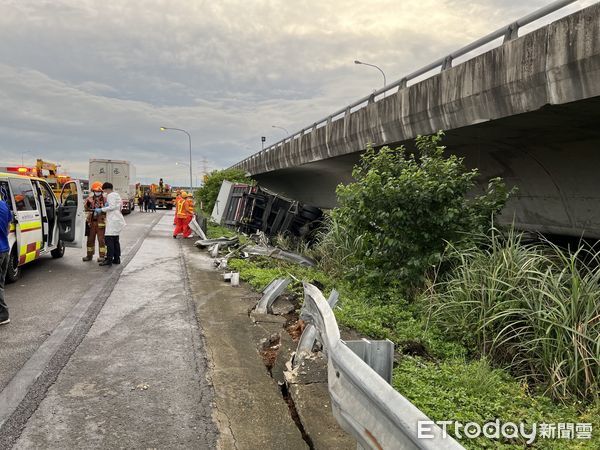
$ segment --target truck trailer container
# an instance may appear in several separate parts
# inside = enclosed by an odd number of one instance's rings
[[[97,181],[104,183],[109,182],[113,184],[114,191],[119,193],[123,203],[122,210],[124,214],[130,213],[135,208],[136,184],[135,180],[136,176],[135,171],[135,166],[128,161],[121,160],[99,159],[90,159],[89,164],[89,177],[90,183]]]

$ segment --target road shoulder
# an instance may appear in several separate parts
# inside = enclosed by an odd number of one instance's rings
[[[265,334],[269,335],[268,324],[250,325],[249,310],[256,304],[255,295],[245,287],[234,288],[223,282],[212,267],[212,260],[206,255],[191,248],[184,252],[192,298],[205,343],[214,393],[215,410],[213,414],[220,431],[218,448],[223,449],[307,449],[307,445],[292,418],[275,380],[270,377],[255,345]]]

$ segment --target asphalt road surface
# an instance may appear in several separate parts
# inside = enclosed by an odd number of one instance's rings
[[[6,288],[6,294],[11,316],[11,324],[0,328],[0,448],[213,448],[217,432],[211,418],[211,387],[206,377],[204,352],[191,306],[180,242],[171,238],[172,213],[134,213],[126,217],[128,225],[122,235],[123,265],[110,268],[101,267],[95,262],[81,262],[84,250],[68,249],[64,258],[56,260],[48,257],[24,267],[22,279]]]

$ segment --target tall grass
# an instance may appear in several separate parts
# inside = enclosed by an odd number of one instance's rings
[[[482,236],[477,244],[466,249],[450,246],[448,256],[451,262],[451,270],[433,284],[426,296],[429,306],[429,319],[450,336],[460,340],[473,351],[510,370],[517,376],[544,387],[555,398],[565,400],[575,398],[592,400],[600,398],[600,253],[589,247],[581,247],[572,252],[551,244],[524,244],[520,234],[511,231],[505,236],[494,229],[488,236]]]
[[[342,277],[347,277],[349,273],[358,271],[363,263],[360,255],[364,254],[367,245],[363,236],[352,237],[345,228],[339,221],[332,219],[330,215],[325,215],[323,224],[317,236],[317,244],[313,251],[313,255],[319,262],[319,267],[324,271],[332,275]]]

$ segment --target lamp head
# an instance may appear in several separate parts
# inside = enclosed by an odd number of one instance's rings
[[[355,60],[354,63],[357,64],[362,64],[362,62],[358,60]]]
[[[166,128],[161,126],[160,129],[161,131],[165,131],[166,129]]]

